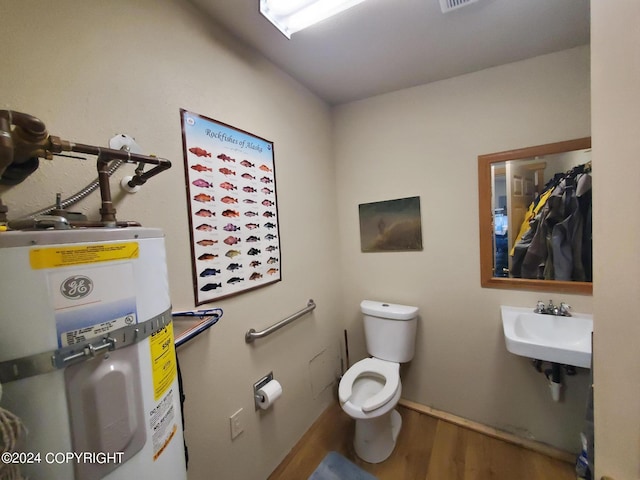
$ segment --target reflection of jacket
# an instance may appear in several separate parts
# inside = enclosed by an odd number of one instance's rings
[[[591,176],[582,174],[574,181],[567,178],[562,195],[563,220],[553,227],[550,244],[551,261],[547,261],[545,269],[545,278],[550,279],[572,281],[586,281],[585,269],[583,265],[583,240],[584,220],[579,203],[579,196],[591,191]]]
[[[537,228],[534,234],[530,245],[527,249],[522,262],[522,270],[521,274],[522,278],[537,279],[543,278],[544,265],[548,255],[547,240],[550,231],[548,221],[553,208],[551,206],[554,202],[553,194],[546,203],[539,215]]]
[[[527,232],[514,248],[514,257],[512,263],[512,275],[524,278],[587,281],[591,281],[591,234],[590,207],[591,177],[587,174],[581,174],[577,177],[567,176],[556,186],[541,210],[531,223],[531,230]]]
[[[526,212],[518,234],[515,239],[510,254],[512,257],[515,253],[516,246],[524,236],[531,228],[531,223],[538,214],[545,204],[548,198],[553,191],[553,188],[549,188],[539,196],[538,200],[531,203]]]

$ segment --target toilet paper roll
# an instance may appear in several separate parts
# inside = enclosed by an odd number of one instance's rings
[[[282,394],[282,387],[280,383],[276,380],[271,380],[261,388],[258,390],[257,395],[261,398],[258,402],[259,407],[264,410],[268,409]]]

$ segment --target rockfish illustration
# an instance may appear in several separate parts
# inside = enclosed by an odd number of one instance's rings
[[[229,209],[228,209],[222,212],[222,214],[223,216],[228,217],[237,217],[240,215],[238,211]]]
[[[263,164],[263,165],[260,166],[259,169],[266,172],[272,172],[272,169],[268,167],[269,166]]]
[[[209,188],[213,186],[212,184],[200,178],[195,180],[191,183],[194,185],[201,188]]]
[[[199,157],[211,157],[211,153],[210,153],[203,149],[199,147],[191,147],[193,148],[189,148],[189,151]]]
[[[239,237],[236,237],[230,236],[225,239],[222,241],[226,244],[232,246],[230,245],[234,245],[240,242],[241,241]]]
[[[201,193],[194,196],[193,199],[200,202],[205,203],[212,201],[214,198],[213,196],[202,193]]]
[[[196,230],[201,231],[212,231],[216,229],[216,227],[208,224],[202,224],[197,227],[196,226]]]
[[[219,283],[208,283],[199,290],[204,291],[209,291],[217,288],[221,288],[223,284]]]
[[[235,171],[231,170],[227,168],[223,167],[224,168],[219,168],[219,172],[225,175],[236,175]]]
[[[215,216],[215,212],[211,212],[210,210],[206,209],[199,209],[195,214],[196,216],[205,217],[211,217]]]
[[[220,269],[207,268],[206,269],[202,271],[199,275],[200,277],[213,276],[222,272],[221,271]]]
[[[196,243],[201,246],[211,246],[218,242],[218,240],[206,239],[204,239],[197,242]]]
[[[231,223],[229,223],[223,227],[224,230],[229,232],[233,232],[241,229],[240,228],[240,227],[235,225]]]
[[[230,258],[234,258],[234,257],[239,255],[242,253],[238,250],[228,250],[225,255],[226,256]]]
[[[198,260],[205,261],[209,261],[213,260],[219,256],[217,254],[205,253],[198,257]]]
[[[236,198],[228,196],[224,196],[219,200],[226,204],[233,204],[238,202]]]
[[[228,182],[224,182],[220,184],[220,187],[227,190],[236,190],[237,188],[236,186]]]
[[[262,278],[262,274],[258,273],[259,272],[255,272],[251,274],[250,279],[251,280],[256,280]]]
[[[243,160],[239,163],[243,166],[249,168],[254,167],[254,164],[253,164],[247,160]]]
[[[190,168],[195,170],[199,172],[211,172],[212,170],[213,169],[200,164],[196,164],[190,167]]]
[[[222,160],[225,161],[231,162],[235,162],[235,159],[225,154],[220,154],[216,156],[218,157],[217,158]]]

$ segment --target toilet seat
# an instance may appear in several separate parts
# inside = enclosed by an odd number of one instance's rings
[[[356,409],[366,414],[375,410],[386,404],[396,396],[400,387],[399,364],[375,358],[367,358],[358,362],[348,369],[340,382],[338,392],[339,400],[342,405],[348,404],[349,409]],[[378,392],[364,401],[361,405],[354,405],[349,402],[353,393],[353,386],[357,379],[364,375],[378,377],[384,380],[384,387]]]

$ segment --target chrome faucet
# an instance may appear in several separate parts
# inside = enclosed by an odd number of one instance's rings
[[[548,305],[545,305],[543,301],[538,301],[534,310],[534,313],[545,314],[570,317],[571,315],[570,311],[571,306],[563,302],[561,302],[559,306],[554,305],[552,300],[550,300]]]
[[[571,306],[563,302],[561,302],[559,308],[559,313],[557,313],[561,316],[571,317],[571,313],[569,311],[571,308]]]

